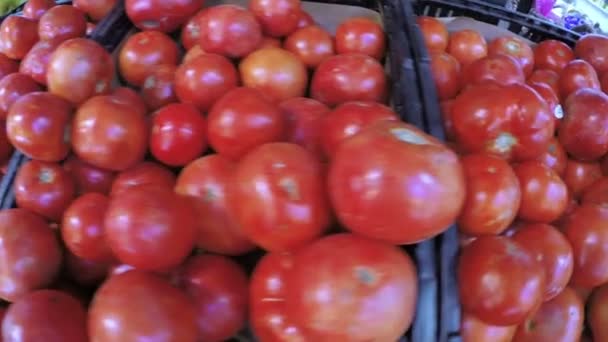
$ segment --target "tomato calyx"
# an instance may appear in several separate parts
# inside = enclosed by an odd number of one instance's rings
[[[291,201],[296,201],[300,199],[300,192],[296,182],[291,178],[282,178],[279,182],[279,186],[285,193]]]
[[[513,147],[517,145],[517,138],[510,133],[506,132],[502,132],[494,139],[488,142],[488,148],[492,151],[494,151],[502,155],[509,154]]]
[[[51,169],[44,167],[40,169],[39,176],[39,181],[42,183],[47,184],[52,183],[55,179],[55,173]]]

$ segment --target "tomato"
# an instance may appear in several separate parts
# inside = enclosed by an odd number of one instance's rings
[[[600,91],[592,89],[582,89],[577,91],[568,98],[564,105],[565,116],[562,120],[558,134],[559,141],[568,153],[575,158],[584,161],[591,161],[599,159],[608,152],[608,135],[599,127],[608,127],[608,96]]]
[[[518,84],[503,86],[493,83],[488,83],[469,87],[459,95],[453,102],[451,114],[456,140],[465,152],[486,152],[497,155],[510,160],[522,161],[535,159],[545,152],[554,134],[554,119],[547,104],[536,92],[526,85]]]
[[[604,93],[608,94],[608,72],[605,72],[602,76],[600,81],[601,85],[601,88]]]
[[[237,164],[234,176],[234,213],[245,235],[255,243],[268,251],[284,251],[299,247],[316,239],[326,230],[331,222],[329,204],[325,190],[324,169],[315,156],[298,145],[286,143],[269,143],[256,148],[247,154]],[[269,190],[261,192],[257,190],[262,187]]]
[[[515,59],[511,56],[498,54],[484,57],[471,63],[463,69],[463,82],[466,84],[482,84],[488,81],[492,81],[502,85],[507,85],[525,82],[525,76],[521,67]]]
[[[95,30],[97,25],[95,23],[87,22],[86,29],[86,36],[89,37],[92,35]]]
[[[197,13],[188,19],[188,20],[182,27],[180,33],[180,40],[181,44],[187,52],[195,46],[198,46],[201,32],[200,20],[203,15],[204,10]]]
[[[283,141],[287,132],[287,120],[276,105],[268,101],[264,94],[255,89],[240,87],[229,92],[217,101],[208,115],[208,137],[210,146],[218,153],[235,160],[243,156],[256,147],[265,143]]]
[[[465,198],[465,182],[463,170],[456,154],[437,140],[411,125],[399,122],[381,121],[363,130],[340,145],[333,156],[328,178],[329,194],[335,211],[342,224],[353,232],[397,244],[411,244],[434,236],[444,231],[455,221],[463,206]]]
[[[528,85],[538,93],[545,101],[554,117],[555,121],[555,125],[556,129],[558,129],[564,114],[563,108],[561,107],[559,99],[557,95],[551,88],[548,84],[544,83],[528,83]]]
[[[16,73],[19,71],[20,66],[18,62],[11,59],[5,55],[1,53],[0,54],[0,80],[4,78],[6,76],[11,74]]]
[[[273,37],[278,37],[287,36],[297,29],[300,20],[301,6],[300,0],[251,0],[249,3],[249,9],[254,15],[261,25],[264,34]]]
[[[254,52],[250,54],[241,61],[239,65],[239,72],[244,86],[260,90],[272,100],[278,102],[291,98],[304,96],[308,85],[308,76],[305,64],[294,54],[288,51],[278,48],[266,48]]]
[[[114,98],[118,99],[118,101],[122,102],[127,103],[131,106],[136,110],[140,112],[147,113],[147,108],[143,98],[133,89],[125,86],[114,88],[111,94]]]
[[[165,32],[171,32],[179,28],[182,24],[186,23],[188,19],[201,9],[204,0],[125,0],[126,13],[133,24],[141,30],[145,30]]]
[[[299,20],[297,26],[298,29],[313,25],[317,25],[316,21],[314,19],[309,13],[304,10],[300,10]]]
[[[587,319],[595,341],[602,341],[608,338],[608,317],[608,284],[604,284],[593,291],[593,293],[588,308],[587,315]]]
[[[501,342],[512,342],[512,339],[516,331],[517,326],[496,326],[490,325],[482,321],[467,313],[463,313],[461,321],[461,336],[463,342],[480,342],[484,341]]]
[[[447,49],[446,51],[460,62],[462,66],[465,66],[488,55],[488,46],[484,37],[476,31],[472,30],[461,30],[450,34]]]
[[[559,87],[559,83],[560,75],[556,72],[552,70],[544,69],[537,69],[528,77],[527,82],[529,84],[538,83],[542,83],[546,84],[551,87],[551,88],[558,97],[561,96]]]
[[[90,340],[94,342],[109,341],[136,341],[154,338],[169,342],[196,341],[197,335],[196,312],[191,300],[181,291],[158,276],[136,270],[132,270],[125,273],[111,276],[97,291],[89,310],[88,324]]]
[[[579,198],[583,192],[597,180],[602,179],[602,174],[600,164],[596,162],[582,162],[570,159],[566,163],[566,169],[563,178],[564,181],[568,187],[569,194],[575,198]]]
[[[172,172],[159,164],[151,162],[143,162],[119,173],[116,177],[111,187],[110,196],[116,196],[124,191],[132,189],[136,187],[144,185],[164,186],[172,190],[176,182],[176,177]]]
[[[470,154],[461,159],[466,181],[467,190],[465,203],[458,219],[458,226],[461,232],[470,235],[483,235],[500,234],[512,223],[516,216],[521,202],[521,193],[518,179],[509,164],[505,161],[497,157],[485,154]]]
[[[110,265],[107,263],[96,262],[80,258],[68,251],[64,253],[64,268],[67,278],[79,285],[86,288],[93,287],[97,288],[105,279],[107,277]]]
[[[461,68],[459,62],[450,55],[444,52],[439,53],[434,53],[430,55],[434,82],[437,88],[437,94],[440,100],[445,100],[453,98],[459,93],[462,84],[461,75]]]
[[[47,83],[46,74],[51,56],[59,44],[51,41],[40,41],[34,45],[23,59],[19,67],[19,72],[29,76],[41,85],[46,85]]]
[[[62,255],[60,246],[53,231],[42,217],[24,209],[8,209],[0,211],[0,252],[6,264],[0,270],[0,298],[7,301],[11,302],[36,289],[49,286],[53,281],[60,271]]]
[[[66,99],[75,104],[81,104],[91,97],[96,95],[108,93],[114,76],[114,66],[112,58],[108,52],[98,43],[92,40],[83,38],[74,38],[60,44],[51,56],[47,69],[47,82],[49,91]]]
[[[203,50],[210,53],[220,54],[229,58],[240,58],[246,56],[255,50],[262,41],[262,28],[252,13],[239,6],[233,5],[220,5],[204,9],[197,17],[199,17],[198,22],[200,26],[200,30],[198,42]]]
[[[35,20],[39,20],[42,15],[51,8],[56,5],[56,2],[52,0],[27,0],[23,8],[23,16],[27,18]]]
[[[603,205],[608,205],[608,177],[601,177],[595,181],[585,189],[580,197],[582,204],[595,204],[605,206]]]
[[[184,166],[198,157],[203,154],[207,147],[207,123],[205,118],[193,105],[178,103],[176,104],[170,104],[158,110],[154,115],[152,122],[152,131],[150,137],[150,151],[155,158],[165,164],[172,166]]]
[[[398,248],[378,241],[350,234],[337,234],[316,241],[297,252],[294,257],[293,271],[286,274],[286,290],[287,316],[311,335],[310,340],[325,341],[396,341],[410,327],[414,315],[418,290],[417,274],[411,258]]]
[[[560,73],[569,62],[575,59],[573,50],[567,45],[561,41],[549,39],[541,42],[534,48],[534,65],[536,69],[542,69],[551,70]]]
[[[118,1],[116,0],[73,0],[73,6],[79,9],[85,13],[95,22],[99,22],[109,14],[112,10]]]
[[[440,107],[441,113],[442,124],[448,145],[452,143],[455,139],[455,135],[454,130],[452,116],[452,108],[454,100],[445,100],[440,103]]]
[[[0,121],[0,163],[7,164],[12,155],[14,149],[7,135],[6,124],[4,121]],[[4,174],[7,172],[3,172]]]
[[[509,36],[505,36],[494,39],[488,46],[488,55],[492,56],[497,55],[505,55],[513,57],[514,59],[518,61],[525,75],[530,76],[534,68],[535,57],[534,52],[530,46],[523,39],[516,36]]]
[[[416,18],[416,22],[423,36],[425,44],[427,48],[430,53],[435,53],[444,52],[447,48],[449,35],[447,29],[443,23],[437,19],[432,17],[424,16],[420,16]]]
[[[146,152],[148,136],[148,126],[143,112],[131,106],[129,102],[114,96],[98,96],[92,98],[79,107],[74,119],[72,129],[72,143],[74,151],[79,158],[88,163],[101,168],[114,171],[121,171],[133,166],[142,160]]]
[[[38,21],[15,15],[9,15],[0,25],[0,52],[12,59],[19,60],[23,58],[38,40]]]
[[[226,58],[219,55],[205,53],[193,59],[180,65],[175,73],[174,89],[178,98],[181,102],[194,104],[201,112],[207,112],[218,99],[231,90],[237,87],[238,83],[238,76],[237,71],[233,64]],[[205,92],[200,90],[205,88]]]
[[[201,45],[196,45],[189,50],[187,52],[184,56],[182,60],[182,63],[186,63],[195,58],[205,53],[200,46]]]
[[[564,149],[556,138],[553,138],[550,143],[546,151],[535,160],[539,162],[550,168],[560,176],[563,176],[566,169],[568,159],[566,153]]]
[[[601,86],[596,72],[590,64],[582,60],[573,60],[567,64],[560,74],[559,85],[560,96],[564,100],[579,89],[590,88],[599,90]]]
[[[370,56],[379,60],[383,58],[386,50],[386,38],[382,27],[377,23],[368,18],[358,17],[347,19],[338,25],[335,36],[336,50],[337,54],[354,53],[360,53]]]
[[[334,45],[334,40],[330,34],[321,27],[313,25],[298,29],[287,37],[284,43],[284,48],[294,54],[308,67],[312,69],[316,68],[323,60],[335,54]]]
[[[574,52],[577,57],[590,63],[597,72],[601,74],[608,71],[608,38],[599,34],[586,34],[578,40],[574,50]]]
[[[228,340],[245,326],[248,310],[248,279],[243,269],[233,261],[225,257],[213,255],[197,255],[185,263],[178,271],[179,284],[192,299],[197,313],[196,317],[198,328],[198,341],[223,341]]]
[[[300,145],[316,156],[321,160],[324,155],[322,147],[321,140],[324,119],[328,114],[330,110],[327,106],[315,100],[307,98],[300,97],[294,98],[284,101],[279,104],[279,108],[287,120],[287,137],[286,141]]]
[[[62,42],[72,38],[84,37],[86,33],[86,24],[87,22],[85,14],[80,10],[70,5],[58,5],[51,8],[43,14],[38,23],[38,34],[41,41],[50,41],[56,43]]]
[[[257,49],[272,48],[281,48],[283,44],[281,40],[279,38],[267,37],[263,37],[261,44],[259,45]],[[296,52],[292,51],[290,51],[294,53]],[[332,43],[333,45],[333,41],[332,39]]]
[[[387,96],[387,78],[384,72],[383,66],[376,60],[368,56],[361,54],[343,54],[330,57],[326,59],[319,65],[314,74],[311,83],[311,97],[331,107],[350,101],[367,101],[384,102]]]
[[[68,102],[57,96],[46,92],[32,92],[19,98],[11,107],[7,117],[7,130],[8,138],[15,147],[29,157],[40,160],[54,162],[62,160],[67,156],[70,150],[69,131],[73,115],[73,108]]]
[[[41,90],[41,87],[30,77],[21,73],[15,72],[3,77],[0,81],[0,119],[6,119],[10,108],[16,101],[24,95]]]
[[[129,37],[120,50],[118,61],[120,73],[125,80],[131,84],[137,86],[142,86],[146,78],[160,65],[168,64],[176,66],[179,61],[179,52],[177,44],[167,35],[161,32],[155,31],[143,31],[135,34]]]

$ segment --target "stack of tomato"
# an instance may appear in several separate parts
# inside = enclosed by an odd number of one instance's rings
[[[559,41],[545,40],[533,47],[517,36],[507,35],[487,42],[479,32],[466,30],[449,33],[442,21],[428,17],[419,17],[418,22],[432,57],[433,73],[442,107],[445,131],[451,145],[460,155],[466,178],[467,194],[464,207],[457,221],[462,237],[462,248],[457,271],[463,315],[461,330],[464,341],[578,341],[592,334],[594,341],[608,341],[608,322],[605,311],[608,304],[608,109],[608,36],[590,35],[581,38],[573,49]],[[590,329],[584,333],[586,316]],[[589,306],[585,316],[585,302]]]

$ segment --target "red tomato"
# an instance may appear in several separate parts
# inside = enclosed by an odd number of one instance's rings
[[[147,108],[143,98],[134,90],[131,88],[124,86],[122,87],[118,87],[113,89],[111,95],[116,98],[121,102],[129,103],[129,105],[135,107],[139,112],[147,113]]]
[[[158,110],[154,115],[152,122],[152,131],[150,137],[150,151],[155,158],[165,164],[172,166],[183,166],[194,160],[203,154],[207,147],[207,123],[205,118],[193,105],[179,103],[175,104],[170,104]]]
[[[608,284],[604,284],[593,291],[593,294],[591,298],[587,313],[587,319],[591,329],[594,339],[593,341],[603,341],[608,339]]]
[[[279,38],[267,37],[263,37],[261,44],[259,45],[257,49],[272,48],[281,48],[283,44],[282,42]],[[332,39],[332,43],[333,45],[333,41]],[[295,53],[294,51],[291,52]]]
[[[114,171],[122,171],[139,163],[145,156],[148,138],[148,125],[143,112],[131,106],[129,102],[114,96],[98,96],[92,98],[79,107],[74,119],[72,129],[72,143],[74,151],[79,158],[86,162],[98,167]]]
[[[562,179],[553,170],[539,162],[534,161],[530,161],[513,166],[514,170],[519,180],[522,194],[520,208],[518,214],[519,218],[528,222],[547,223],[553,222],[561,216],[565,210],[568,204],[568,188]]]
[[[201,112],[207,112],[218,99],[231,90],[237,87],[238,83],[238,74],[236,69],[232,63],[226,58],[219,55],[205,53],[193,59],[180,65],[175,73],[175,82],[174,86],[177,97],[181,102],[194,104]],[[200,90],[205,88],[205,92]]]
[[[286,141],[302,146],[321,160],[324,155],[321,142],[321,137],[324,120],[330,110],[327,106],[313,99],[299,97],[284,101],[279,104],[279,108],[287,120],[287,137]]]
[[[201,32],[200,20],[203,15],[204,11],[200,11],[195,15],[189,18],[187,22],[182,26],[180,33],[180,40],[181,44],[187,52],[195,46],[198,46]]]
[[[17,73],[19,70],[20,66],[18,62],[11,59],[5,55],[1,53],[0,54],[0,80],[4,78],[4,77],[13,73]]]
[[[521,161],[536,159],[545,152],[554,134],[554,119],[545,101],[534,91],[526,85],[518,84],[503,86],[493,83],[475,85],[460,94],[454,101],[451,113],[456,140],[466,152],[486,152],[500,156],[506,159]]]
[[[178,271],[178,277],[180,285],[191,298],[195,306],[198,329],[198,341],[226,341],[245,327],[247,316],[249,288],[247,276],[242,268],[233,261],[225,257],[213,255],[197,255],[185,263]]]
[[[38,23],[38,34],[41,41],[50,41],[56,43],[62,42],[72,38],[84,37],[86,33],[86,24],[87,22],[85,14],[80,10],[70,5],[59,5],[51,8],[43,14]]]
[[[608,155],[606,155],[600,160],[600,164],[602,171],[603,175],[608,175]]]
[[[54,0],[27,0],[23,8],[23,16],[30,19],[37,20],[47,11],[51,8],[57,4]]]
[[[39,39],[38,34],[38,21],[15,15],[10,15],[0,24],[0,52],[12,59],[19,60],[23,58]]]
[[[12,106],[7,117],[7,135],[12,144],[19,150],[30,158],[52,162],[57,162],[64,159],[70,151],[70,144],[69,137],[73,111],[72,107],[68,102],[57,96],[46,92],[34,92],[20,97]]]
[[[435,53],[430,55],[434,82],[437,88],[437,94],[440,100],[447,100],[456,96],[459,92],[462,86],[461,73],[461,67],[459,62],[453,57],[445,52]]]
[[[300,20],[301,6],[300,0],[251,0],[249,3],[249,9],[254,15],[261,25],[263,32],[267,35],[273,37],[278,37],[287,36],[297,29]]]
[[[604,206],[608,204],[608,177],[602,177],[594,182],[589,186],[582,192],[581,201],[582,204],[595,204]]]
[[[89,310],[88,326],[90,341],[137,341],[152,338],[157,338],[172,342],[197,340],[196,312],[191,300],[182,292],[158,276],[136,270],[132,270],[125,273],[111,276],[97,291]]]
[[[553,138],[548,146],[547,150],[535,160],[539,162],[550,168],[560,176],[563,176],[566,169],[568,159],[566,153],[564,149],[556,138]]]
[[[571,159],[568,159],[563,179],[568,188],[570,196],[578,199],[583,192],[592,184],[596,181],[602,178],[602,174],[600,164],[597,162],[582,162]]]
[[[601,84],[601,88],[604,93],[608,94],[608,72],[605,72],[601,78],[600,82]]]
[[[10,108],[16,101],[24,95],[42,90],[41,88],[31,77],[21,73],[16,72],[3,77],[0,81],[0,119],[6,119]]]
[[[46,85],[47,83],[46,75],[50,59],[52,54],[56,49],[59,43],[47,41],[40,41],[35,44],[21,62],[19,68],[19,72],[29,76],[41,85]]]
[[[255,50],[262,41],[262,28],[252,13],[239,6],[233,5],[220,5],[207,8],[197,16],[200,29],[198,42],[203,50],[210,53],[220,54],[229,58],[240,58],[246,56]]]
[[[79,9],[84,12],[95,22],[99,22],[109,14],[117,3],[117,0],[73,0],[73,6]]]
[[[350,101],[367,101],[384,102],[387,96],[387,90],[388,86],[386,77],[383,66],[376,60],[368,56],[361,54],[344,54],[330,57],[326,59],[319,65],[314,74],[311,83],[311,97],[331,107]]]
[[[479,32],[472,30],[462,30],[452,33],[451,33],[446,51],[460,62],[462,66],[465,66],[488,55],[488,47],[485,39]]]
[[[497,54],[497,55],[486,56],[471,63],[463,69],[463,80],[465,84],[482,84],[488,81],[492,81],[502,85],[507,85],[525,82],[525,76],[521,67],[513,57],[506,55]]]
[[[298,29],[317,24],[312,16],[307,12],[303,10],[300,11],[299,19],[297,27]]]
[[[0,211],[0,240],[4,243],[0,244],[0,251],[6,266],[0,268],[0,298],[7,301],[11,302],[36,289],[47,287],[52,283],[60,271],[62,255],[60,246],[54,232],[43,218],[25,209],[9,209]]]
[[[243,156],[256,147],[265,143],[280,141],[285,139],[287,127],[287,121],[277,106],[267,100],[263,93],[254,89],[242,87],[230,91],[217,101],[208,115],[208,137],[210,146],[218,153],[235,160]]]
[[[48,66],[47,75],[48,91],[66,99],[75,104],[81,104],[91,97],[96,95],[108,93],[114,76],[114,66],[112,58],[108,52],[98,43],[92,40],[83,38],[74,38],[60,44],[51,56]],[[78,73],[73,71],[78,69]]]
[[[501,342],[512,342],[512,339],[516,331],[517,326],[495,326],[485,323],[471,315],[463,312],[461,322],[461,336],[463,342],[480,342],[484,341]]]
[[[171,65],[177,65],[179,61],[179,52],[177,44],[167,35],[161,32],[155,31],[144,31],[135,34],[129,37],[121,48],[118,60],[120,73],[127,82],[138,87],[143,85],[145,79],[160,65],[168,64]]]
[[[339,146],[333,157],[329,172],[329,192],[335,212],[343,225],[354,232],[367,236],[398,244],[411,244],[434,236],[444,231],[455,221],[463,206],[465,198],[465,184],[464,174],[457,155],[439,141],[411,125],[399,122],[383,121],[371,126],[345,141]]]
[[[548,84],[554,92],[558,97],[561,96],[559,87],[559,83],[560,75],[556,72],[551,70],[545,69],[537,69],[528,77],[527,82],[528,84],[541,83]]]
[[[330,34],[321,27],[314,25],[310,25],[303,28],[298,29],[287,37],[284,43],[284,48],[294,54],[308,67],[312,69],[316,68],[319,64],[329,57],[335,55],[334,46],[334,40]]]
[[[548,106],[555,120],[555,125],[556,129],[558,128],[564,115],[564,112],[557,95],[551,88],[548,84],[544,83],[527,83],[533,89],[544,99]]]
[[[272,100],[278,102],[296,97],[300,97],[305,95],[308,83],[308,76],[306,66],[296,55],[288,51],[278,48],[266,48],[254,52],[250,54],[241,61],[239,65],[239,70],[243,85],[247,87],[253,88],[261,91]]]
[[[499,234],[506,230],[516,217],[521,201],[521,192],[518,180],[510,165],[505,161],[497,157],[485,154],[473,154],[464,156],[461,160],[464,171],[467,189],[465,203],[458,219],[458,226],[461,232],[470,235],[488,235]]]
[[[573,60],[567,64],[560,74],[559,84],[560,96],[564,100],[579,89],[590,88],[599,90],[601,86],[596,72],[590,64],[582,60]]]
[[[9,139],[8,139],[6,127],[6,122],[0,120],[0,163],[7,164],[12,155],[14,149]],[[2,173],[4,174],[7,172],[5,171]]]
[[[106,263],[95,262],[80,258],[67,251],[65,255],[64,267],[68,278],[73,281],[78,285],[85,287],[93,287],[97,288],[106,278],[109,271],[110,265]]]
[[[386,48],[386,39],[383,28],[376,22],[370,19],[361,17],[350,18],[344,21],[337,27],[335,36],[336,46],[336,51],[338,54],[353,53],[360,53],[370,56],[379,60],[384,57]]]
[[[560,73],[569,62],[575,59],[573,50],[569,46],[562,42],[557,40],[553,40],[544,40],[537,45],[534,50],[534,65],[536,69],[542,69],[551,70]]]
[[[134,25],[140,29],[153,31],[170,32],[174,31],[187,21],[193,15],[200,10],[203,4],[203,0],[125,0],[126,14]]]
[[[245,235],[255,243],[268,251],[285,251],[302,246],[318,238],[328,227],[331,222],[329,204],[325,190],[324,169],[315,156],[298,145],[285,143],[269,143],[256,148],[242,158],[237,165],[234,176],[234,213]],[[260,192],[260,187],[269,190]],[[270,174],[267,170],[273,170]]]
[[[505,36],[494,39],[488,46],[488,55],[492,56],[497,55],[505,55],[510,56],[517,60],[519,63],[526,76],[530,76],[534,68],[535,57],[533,49],[522,39],[516,36]]]
[[[488,324],[502,326],[519,324],[530,314],[534,312],[541,305],[545,286],[545,279],[544,270],[540,262],[535,259],[535,255],[516,242],[506,237],[498,236],[481,236],[462,250],[458,267],[458,277],[460,293],[460,298],[463,310]]]
[[[200,46],[201,45],[196,45],[189,50],[187,52],[184,56],[182,60],[182,63],[186,63],[195,58],[205,53]]]
[[[316,241],[297,252],[294,257],[293,271],[286,274],[286,302],[287,316],[310,335],[310,340],[322,341],[396,341],[411,325],[415,311],[418,288],[417,274],[411,258],[404,252],[396,247],[374,240],[350,234],[337,234]]]
[[[421,31],[427,48],[430,53],[435,53],[444,52],[448,45],[448,41],[449,35],[447,29],[443,23],[435,18],[426,16],[420,16],[416,18],[416,22],[418,26]]]
[[[227,255],[239,255],[253,250],[254,246],[245,236],[235,218],[232,209],[229,205],[229,188],[236,166],[231,160],[220,155],[214,154],[196,160],[182,169],[175,186],[175,192],[180,195],[188,197],[195,208],[197,218],[196,222],[199,233],[197,243],[198,247],[209,252]]]
[[[453,100],[445,100],[440,103],[441,115],[442,120],[442,124],[447,141],[451,142],[455,140],[455,135],[453,125],[452,112]]]
[[[142,162],[133,167],[119,173],[116,177],[111,187],[110,196],[116,196],[126,190],[129,190],[139,186],[145,185],[164,186],[169,189],[173,189],[176,182],[176,178],[174,174],[166,168],[158,164],[151,162]]]
[[[608,152],[608,135],[604,133],[603,127],[608,127],[608,96],[600,91],[592,89],[582,89],[577,91],[568,98],[564,105],[565,116],[562,120],[558,134],[559,141],[568,153],[574,158],[585,161],[591,161],[599,159]]]
[[[608,71],[608,37],[598,34],[587,34],[577,41],[574,51],[577,57],[589,62],[597,72],[601,74]]]

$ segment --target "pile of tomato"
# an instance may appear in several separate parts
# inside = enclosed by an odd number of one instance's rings
[[[462,312],[461,333],[465,341],[607,341],[608,336],[608,228],[608,36],[584,35],[573,48],[560,41],[546,40],[534,45],[514,35],[507,35],[488,41],[479,32],[472,30],[449,32],[441,20],[419,16],[418,22],[431,55],[433,74],[442,110],[444,128],[451,147],[459,154],[466,179],[466,200],[457,220],[462,239],[457,271]]]

